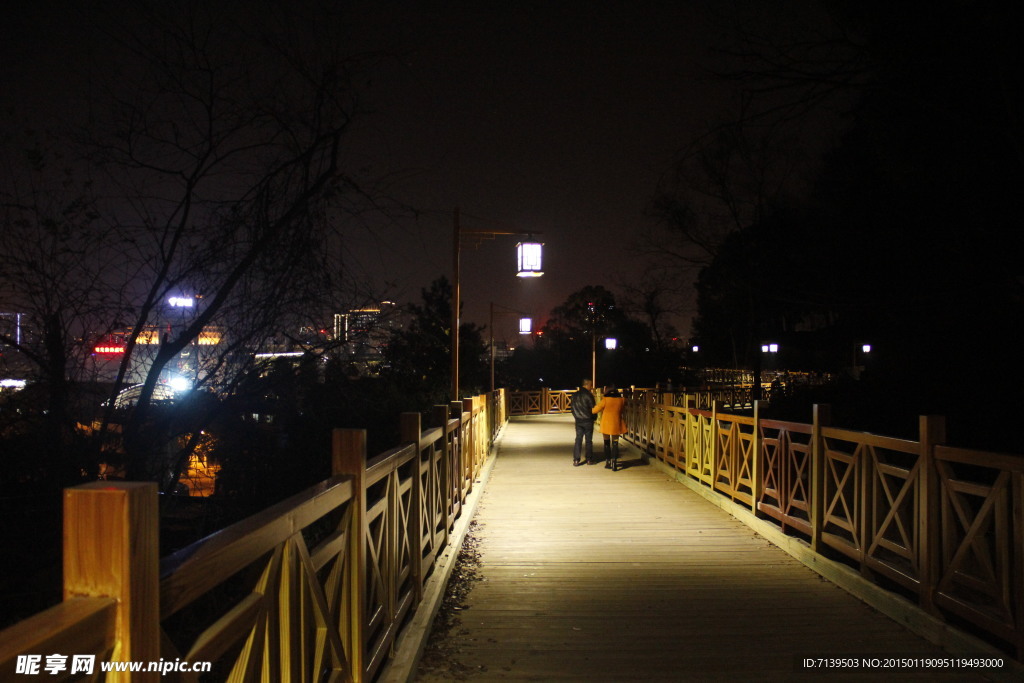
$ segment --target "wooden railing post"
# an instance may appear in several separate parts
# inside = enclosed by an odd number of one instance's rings
[[[466,447],[464,442],[465,432],[462,417],[463,409],[461,401],[454,401],[449,403],[449,420],[458,420],[458,425],[453,433],[452,448],[449,454],[448,466],[450,479],[445,482],[445,494],[450,500],[450,505],[454,505],[454,501],[465,501],[463,481],[464,482]]]
[[[366,647],[365,636],[367,587],[366,572],[366,492],[364,483],[366,456],[366,431],[355,429],[334,429],[332,436],[332,470],[335,475],[350,475],[353,479],[353,497],[349,519],[347,559],[343,593],[343,608],[341,629],[349,663],[352,669],[350,678],[357,683],[364,680]]]
[[[824,520],[825,498],[825,451],[824,442],[821,432],[821,427],[830,425],[831,419],[831,407],[827,404],[814,404],[811,440],[811,459],[809,476],[810,494],[810,511],[811,543],[812,550],[818,553],[822,551],[821,539]]]
[[[478,415],[475,409],[475,398],[465,398],[463,401],[463,411],[469,414],[469,419],[467,432],[467,439],[468,459],[464,454],[464,458],[468,461],[466,488],[467,493],[471,492],[475,481],[475,477],[479,467],[478,460],[479,459],[478,436],[479,425],[478,420]]]
[[[761,401],[756,399],[753,403],[753,419],[751,453],[751,491],[752,497],[751,510],[754,515],[758,517],[758,504],[763,491],[763,478],[762,474],[763,464],[762,441],[760,419]]]
[[[699,444],[695,444],[692,431],[692,423],[693,417],[690,412],[691,402],[695,400],[692,394],[685,394],[683,399],[684,403],[683,423],[684,435],[684,448],[683,457],[684,463],[683,470],[685,474],[690,474],[690,465],[695,449],[699,448]]]
[[[919,436],[921,467],[919,471],[920,480],[918,517],[920,526],[919,556],[919,572],[921,583],[919,602],[922,609],[934,614],[938,613],[934,600],[934,595],[941,577],[941,548],[940,485],[935,456],[935,446],[946,442],[946,424],[944,416],[919,416]]]
[[[440,404],[432,407],[430,415],[430,426],[435,427],[439,427],[443,430],[447,430],[447,425],[449,418],[449,406],[446,404]],[[447,449],[447,440],[445,439],[446,447]]]
[[[494,434],[496,430],[495,415],[496,415],[495,404],[495,400],[496,392],[491,392],[484,395],[484,408],[486,412],[486,419],[485,424],[487,425],[486,438],[488,445],[493,442]]]
[[[495,400],[495,413],[496,419],[495,436],[504,426],[508,414],[507,403],[507,393],[505,389],[500,389]]]
[[[417,604],[422,600],[423,582],[423,569],[422,565],[423,549],[422,518],[423,504],[423,496],[421,470],[421,449],[420,438],[422,433],[420,412],[403,412],[400,417],[400,438],[402,443],[413,443],[416,450],[412,463],[412,477],[407,525],[407,535],[411,551],[416,554],[411,558],[412,562],[411,569],[415,603]]]
[[[436,471],[432,462],[429,468],[428,477],[436,475],[430,474],[436,472],[437,482],[428,481],[429,497],[427,508],[430,512],[431,518],[428,523],[430,536],[428,541],[432,543],[438,520],[432,516],[438,513],[444,518],[444,543],[448,541],[448,523],[449,511],[455,503],[450,489],[451,483],[455,476],[456,450],[456,433],[449,440],[448,433],[448,424],[452,417],[451,412],[451,403],[435,405],[432,410],[432,423],[442,429],[442,453]],[[434,500],[434,495],[439,495],[442,500]]]
[[[1015,549],[1012,562],[1011,575],[1012,584],[1019,587],[1024,585],[1024,538],[1024,472],[1020,471],[1011,472],[1010,492],[1011,496],[1010,515],[1011,541]],[[1019,619],[1024,619],[1024,590],[1017,590],[1015,595],[1012,609]],[[1018,626],[1015,647],[1016,658],[1020,661],[1024,661],[1024,628]],[[937,577],[934,582],[937,586]]]
[[[111,597],[117,600],[115,644],[110,661],[122,662],[135,661],[147,662],[160,660],[159,556],[157,488],[154,482],[94,482],[65,490],[63,510],[64,518],[63,544],[64,600],[80,597]],[[106,681],[133,681],[159,680],[159,673],[108,672]]]
[[[710,456],[711,460],[710,477],[710,484],[712,491],[716,491],[719,450],[718,427],[718,405],[719,401],[717,399],[712,401],[711,410],[712,414],[710,431],[711,447],[711,451]]]
[[[492,415],[492,428],[488,440],[490,446],[495,440],[497,434],[500,429],[502,423],[501,392],[499,391],[494,394],[493,399],[487,408]]]
[[[645,441],[645,445],[656,444],[659,442],[664,444],[667,440],[667,433],[670,428],[670,413],[663,404],[660,408],[652,398],[644,397],[644,405],[645,409],[644,419],[645,433],[641,436]],[[659,425],[659,415],[661,424]]]
[[[468,423],[463,420],[463,401],[451,401],[450,406],[450,419],[458,419],[458,426],[455,433],[454,447],[448,464],[449,478],[446,482],[445,492],[449,516],[446,524],[445,543],[447,543],[454,518],[457,500],[460,507],[465,501],[471,487],[472,481],[467,485],[467,461],[468,447],[466,442],[469,440]]]

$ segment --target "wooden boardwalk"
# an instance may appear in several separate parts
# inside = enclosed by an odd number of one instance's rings
[[[750,679],[765,680],[856,678],[867,680],[985,680],[968,672],[850,669],[809,672],[797,666],[800,658],[945,656],[939,649],[825,580],[712,504],[639,459],[638,450],[626,444],[621,462],[626,468],[614,473],[599,465],[574,468],[571,463],[573,428],[568,416],[517,417],[506,428],[470,532],[477,573],[440,647],[450,661],[446,669],[428,654],[414,679],[425,683],[446,680],[585,680],[589,681]]]

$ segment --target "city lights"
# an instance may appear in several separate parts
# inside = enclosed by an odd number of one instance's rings
[[[121,354],[125,353],[126,348],[122,345],[98,345],[94,347],[94,353],[101,354]]]
[[[187,379],[181,376],[173,376],[168,380],[168,384],[174,391],[179,392],[188,391],[191,387],[191,382]]]

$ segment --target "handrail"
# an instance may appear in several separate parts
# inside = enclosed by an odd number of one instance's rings
[[[419,445],[410,443],[387,451],[369,460],[366,465],[365,476],[365,485],[369,486],[377,482],[388,474],[409,461],[419,452]]]
[[[434,408],[434,426],[422,430],[419,412],[401,415],[401,446],[367,459],[364,430],[334,430],[331,478],[160,560],[157,539],[157,493],[153,484],[98,482],[65,491],[65,601],[0,632],[0,664],[13,673],[17,658],[28,653],[94,655],[97,661],[213,662],[213,676],[281,680],[370,680],[381,671],[408,617],[422,598],[424,581],[444,549],[465,497],[485,462],[493,439],[506,422],[506,395],[501,391]],[[151,680],[153,673],[107,673],[107,680]],[[192,672],[174,671],[179,680],[197,680]]]
[[[805,541],[814,554],[849,562],[875,583],[914,594],[921,609],[944,622],[967,622],[1019,660],[1024,659],[1024,460],[1022,456],[977,451],[943,445],[945,429],[942,417],[922,416],[918,440],[894,438],[830,426],[828,406],[816,406],[811,424],[762,419],[759,402],[754,403],[752,417],[722,413],[714,400],[708,410],[700,410],[698,396],[685,396],[682,407],[659,402],[648,393],[634,392],[627,399],[627,439],[669,467]]]
[[[43,655],[56,652],[77,653],[103,653],[109,656],[115,644],[116,599],[111,598],[71,598],[28,618],[0,634],[0,671],[9,674],[16,670],[18,656],[30,653]]]
[[[351,477],[332,477],[265,510],[196,542],[161,560],[160,605],[161,620],[166,619],[220,583],[223,575],[232,575],[243,569],[294,534],[296,529],[303,529],[333,510],[352,499],[353,491]],[[216,567],[216,573],[209,572],[210,567]]]
[[[753,406],[752,386],[738,386],[716,387],[689,394],[678,392],[667,392],[650,389],[630,388],[630,392],[634,397],[645,395],[659,398],[659,404],[677,405],[686,396],[694,397],[696,407],[706,410],[710,410],[712,403],[718,401],[720,408],[751,410]],[[520,391],[508,391],[508,414],[516,416],[526,415],[564,414],[570,412],[569,401],[576,389],[543,389]],[[770,398],[772,387],[767,384],[762,387],[762,393],[766,399]]]

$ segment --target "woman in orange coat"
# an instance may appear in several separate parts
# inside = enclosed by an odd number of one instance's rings
[[[604,442],[604,451],[606,459],[605,468],[616,471],[619,452],[618,445],[619,436],[627,431],[622,415],[625,400],[613,384],[593,409],[593,413],[603,413],[600,420],[600,429]]]

